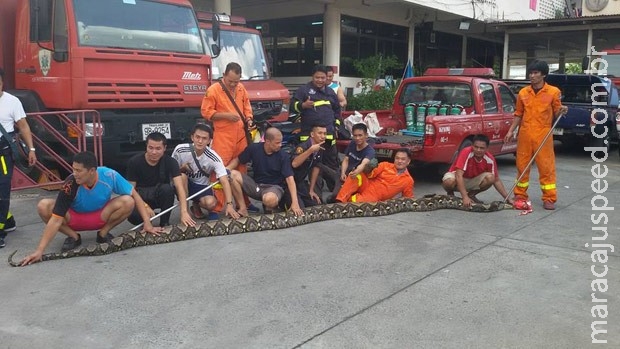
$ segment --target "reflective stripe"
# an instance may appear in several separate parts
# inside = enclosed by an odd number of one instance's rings
[[[356,199],[356,194],[352,196],[351,197],[351,202],[356,202],[357,198]]]
[[[8,174],[8,170],[6,165],[5,158],[4,156],[0,156],[0,160],[2,165],[3,174],[6,175]]]
[[[314,102],[314,107],[322,106],[325,105],[329,105],[327,106],[331,105],[330,101],[326,100],[319,100]]]
[[[519,187],[525,188],[529,187],[529,182],[518,182],[517,185]]]
[[[362,177],[359,173],[357,176],[356,174],[356,177],[358,181],[358,186],[361,187],[362,185]]]
[[[336,119],[335,122],[336,125],[340,125],[341,123],[339,119]]]
[[[295,111],[300,112],[299,104],[302,103],[298,101],[294,103],[294,107]]]
[[[326,135],[326,139],[330,140],[334,139],[334,135],[328,134]]]
[[[308,140],[309,138],[309,136],[300,136],[300,141],[301,141],[303,142]]]
[[[541,189],[544,190],[549,190],[556,189],[556,184],[550,184],[542,185],[541,183]]]

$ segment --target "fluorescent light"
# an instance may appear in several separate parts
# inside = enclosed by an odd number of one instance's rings
[[[459,24],[459,30],[469,30],[470,26],[470,22],[466,21],[461,21]]]
[[[312,22],[311,25],[322,25],[323,23],[322,21],[318,21],[316,22]]]

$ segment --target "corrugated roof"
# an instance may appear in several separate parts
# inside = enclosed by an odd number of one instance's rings
[[[487,22],[488,25],[492,25],[498,27],[509,27],[530,26],[533,24],[545,24],[558,26],[567,25],[585,24],[619,22],[620,20],[620,14],[616,14],[612,15],[583,16],[580,17],[570,18],[535,19],[531,20],[504,21],[500,22]]]

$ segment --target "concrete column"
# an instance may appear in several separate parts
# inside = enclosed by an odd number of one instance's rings
[[[561,74],[565,74],[566,64],[565,53],[563,52],[559,52],[558,55],[558,72]]]
[[[467,62],[467,45],[468,39],[466,35],[463,35],[462,38],[462,42],[461,61],[461,67],[465,67]]]
[[[590,27],[587,32],[587,41],[586,56],[588,56],[588,58],[591,54],[591,48],[593,44],[593,31]],[[597,51],[601,50],[601,47],[596,47]]]
[[[228,15],[232,15],[231,10],[231,0],[215,0],[214,3],[214,12],[219,14],[224,13]]]
[[[504,39],[503,55],[502,62],[502,78],[506,80],[509,76],[508,56],[509,54],[509,34],[505,32]]]
[[[323,61],[325,66],[335,66],[339,68],[334,75],[339,77],[340,73],[339,65],[340,66],[341,33],[341,14],[340,9],[331,4],[326,5],[323,20]]]

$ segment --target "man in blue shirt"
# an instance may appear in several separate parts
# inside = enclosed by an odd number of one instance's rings
[[[231,161],[231,167],[236,167],[239,163],[244,164],[252,162],[253,178],[234,169],[231,174],[232,179],[239,184],[245,194],[256,200],[261,200],[266,213],[272,212],[278,208],[286,190],[287,197],[286,201],[292,211],[298,216],[303,215],[298,199],[296,185],[289,155],[281,149],[282,145],[282,133],[277,128],[271,127],[265,131],[265,142],[251,144],[235,159]],[[240,202],[239,212],[243,215],[247,215],[245,204]]]
[[[96,243],[109,243],[113,238],[109,231],[122,222],[130,215],[136,206],[144,223],[144,231],[157,235],[164,230],[160,227],[153,227],[144,202],[133,186],[116,171],[106,167],[97,167],[97,161],[95,155],[91,152],[83,152],[75,155],[73,161],[73,173],[65,181],[56,199],[42,199],[38,204],[38,213],[46,223],[41,240],[35,252],[29,255],[21,262],[22,266],[39,261],[45,249],[58,231],[68,236],[63,244],[62,251],[69,251],[81,245],[81,235],[75,231],[98,230]],[[111,198],[114,193],[117,197]]]

